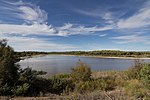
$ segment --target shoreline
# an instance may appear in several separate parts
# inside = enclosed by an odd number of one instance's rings
[[[77,55],[63,54],[38,54],[40,55],[36,55],[21,57],[21,58],[20,62],[22,60],[33,58],[46,56],[51,55],[52,56],[56,56],[54,55],[59,56],[71,56],[82,57],[86,57],[97,58],[110,59],[126,59],[133,60],[131,59],[135,60],[134,59],[146,60],[150,59],[150,58],[146,57],[138,57],[140,58],[136,57],[122,57],[108,56],[99,56],[85,55]]]
[[[89,57],[98,58],[102,58],[115,59],[144,59],[142,60],[146,59],[150,59],[150,58],[142,57],[138,58],[132,57],[115,57],[111,56],[113,57],[103,56],[81,56],[84,57]]]
[[[121,57],[109,56],[111,57],[107,56],[99,56],[85,55],[75,55],[61,54],[48,54],[44,56],[50,55],[54,55],[67,56],[74,56],[81,57],[85,57],[98,58],[104,58],[108,59],[106,58],[111,59],[144,59],[142,60],[146,59],[150,59],[150,58],[146,57],[138,57],[140,58],[136,57]]]

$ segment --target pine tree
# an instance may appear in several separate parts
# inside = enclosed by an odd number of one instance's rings
[[[15,85],[14,84],[16,81],[18,77],[18,71],[19,67],[16,63],[15,65],[14,51],[12,47],[11,49],[11,47],[7,45],[7,41],[5,40],[0,40],[0,86],[3,86],[7,84],[9,86]]]

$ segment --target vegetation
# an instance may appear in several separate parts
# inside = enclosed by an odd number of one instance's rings
[[[146,64],[141,68],[140,73],[140,79],[144,81],[146,84],[150,84],[150,64]]]
[[[140,71],[143,67],[144,65],[143,61],[139,59],[135,59],[134,61],[134,65],[130,68],[129,67],[128,73],[128,77],[131,79],[136,79],[140,78],[139,74],[140,76]]]
[[[136,59],[133,67],[126,71],[104,71],[92,72],[89,66],[86,64],[82,62],[78,62],[76,67],[72,68],[71,73],[67,74],[60,74],[52,76],[48,78],[43,78],[39,76],[47,73],[40,71],[35,71],[28,67],[24,69],[21,69],[17,63],[15,57],[16,57],[16,53],[14,51],[11,47],[7,45],[7,41],[5,40],[1,40],[0,43],[0,95],[3,96],[46,96],[49,100],[48,96],[51,96],[51,94],[54,94],[54,99],[58,98],[59,99],[66,99],[77,100],[84,99],[89,100],[98,99],[109,100],[107,99],[113,100],[115,99],[120,100],[124,99],[122,100],[142,99],[149,100],[150,98],[150,64],[146,64],[141,61],[142,60]],[[82,52],[78,53],[79,54]]]
[[[78,82],[83,82],[87,81],[91,79],[91,71],[90,66],[89,68],[87,64],[86,66],[86,64],[79,61],[77,64],[77,67],[76,68],[72,68],[71,77],[73,81]]]
[[[66,94],[74,90],[74,86],[75,84],[71,81],[73,80],[68,80],[60,78],[56,78],[55,76],[50,79],[51,80],[50,91],[50,92],[55,94],[59,94],[59,95],[63,93],[67,93]]]
[[[7,45],[7,41],[6,40],[2,40],[1,42],[0,40],[0,94],[3,95],[10,95],[12,94],[10,90],[9,92],[10,87],[12,87],[15,83],[17,80],[19,76],[19,71],[18,73],[19,67],[16,63],[15,65],[14,51],[11,47]]]
[[[84,56],[92,56],[107,57],[142,57],[140,58],[144,57],[148,57],[149,59],[150,55],[150,52],[146,51],[148,52],[143,52],[127,51],[111,50],[98,50],[96,51],[76,51],[60,52],[40,52],[32,51],[24,52],[26,51],[22,52],[15,52],[15,56],[19,59],[19,57],[28,57],[36,55],[40,55],[51,54],[58,54],[69,55]]]
[[[132,79],[134,80],[129,80],[126,82],[125,89],[125,93],[129,96],[134,99],[143,98],[146,96],[147,96],[148,90],[149,89],[145,89],[145,85],[144,87],[143,83],[136,79]]]
[[[19,96],[17,95],[26,96],[30,96],[39,95],[41,91],[42,92],[44,93],[46,90],[48,85],[46,85],[48,82],[48,80],[40,78],[37,76],[42,74],[45,73],[40,71],[40,72],[33,70],[32,69],[28,67],[25,69],[21,69],[17,63],[16,65],[16,60],[14,55],[14,51],[11,47],[7,45],[7,41],[5,40],[1,40],[0,43],[0,95],[10,95]]]

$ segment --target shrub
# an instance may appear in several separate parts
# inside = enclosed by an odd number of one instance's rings
[[[15,95],[32,96],[37,96],[41,94],[41,93],[45,93],[45,92],[49,91],[50,81],[46,79],[39,77],[37,76],[43,74],[43,72],[41,71],[36,71],[31,69],[31,68],[28,67],[22,70],[21,68],[19,75],[19,78],[15,85],[17,86],[13,88],[13,93],[14,91]],[[27,90],[25,91],[27,92],[24,92],[22,87],[24,83],[28,84],[29,86]]]
[[[130,96],[134,98],[135,99],[139,98],[143,98],[147,95],[147,91],[149,90],[145,89],[144,85],[142,84],[143,83],[138,80],[134,79],[134,80],[127,81],[125,88],[125,93]]]
[[[30,86],[27,92],[27,96],[40,96],[38,95],[43,94],[49,91],[50,91],[50,87],[51,81],[50,80],[38,77],[30,83],[29,84]]]
[[[107,77],[98,79],[97,80],[96,84],[98,85],[98,88],[105,91],[112,90],[116,87],[115,79],[110,77]]]
[[[140,71],[140,79],[142,79],[146,84],[150,84],[150,64],[145,64]]]
[[[95,90],[97,86],[96,86],[94,81],[90,80],[92,81],[81,82],[76,85],[76,91],[82,93],[83,93]]]
[[[127,80],[125,80],[125,79],[121,77],[117,77],[116,79],[115,77],[115,82],[118,87],[124,87],[125,83]]]
[[[26,96],[24,95],[28,93],[27,92],[30,86],[28,85],[30,84],[24,83],[21,87],[20,85],[13,87],[15,88],[11,88],[13,89],[11,90],[15,96]]]
[[[78,61],[77,66],[76,68],[72,68],[71,75],[72,80],[76,82],[80,82],[83,81],[83,82],[87,81],[91,79],[91,71],[90,67],[86,64],[81,62],[79,62]]]
[[[103,91],[113,90],[114,89],[116,85],[114,81],[114,79],[110,78],[98,78],[100,79],[95,79],[84,82],[81,82],[76,85],[76,91],[81,92],[79,93],[90,92],[96,90],[105,90]]]
[[[134,61],[134,66],[130,68],[129,67],[128,74],[128,78],[131,79],[139,79],[140,71],[144,64],[143,61],[144,60],[136,59]]]
[[[71,80],[62,79],[53,77],[53,78],[50,79],[51,83],[50,84],[50,92],[52,93],[59,94],[59,95],[63,93],[67,93],[71,91],[73,91],[75,86]]]

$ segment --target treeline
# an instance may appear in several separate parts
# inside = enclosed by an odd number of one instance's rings
[[[50,52],[47,54],[64,54],[79,55],[85,55],[89,56],[87,55],[96,56],[105,56],[120,57],[132,57],[139,56],[150,57],[150,52],[140,52],[130,51],[126,51],[112,50],[99,50],[97,51],[76,51],[62,52]]]
[[[150,52],[148,51],[142,52],[130,51],[126,51],[112,50],[99,50],[95,51],[75,51],[61,52],[33,52],[35,51],[25,52],[26,51],[22,52],[18,52],[14,53],[17,54],[15,55],[19,57],[30,56],[42,54],[60,54],[71,55],[75,55],[79,56],[83,55],[88,56],[104,56],[108,57],[106,56],[111,57],[150,57]]]
[[[48,52],[43,52],[31,51],[24,51],[22,52],[15,52],[15,56],[17,57],[21,57],[30,56],[43,54],[48,54]]]

